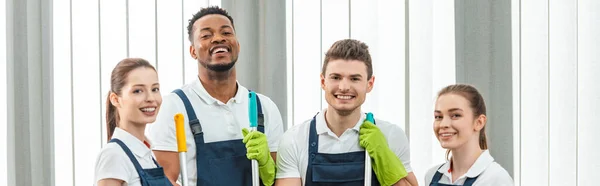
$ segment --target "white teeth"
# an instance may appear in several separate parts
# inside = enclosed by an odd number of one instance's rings
[[[337,95],[339,96],[335,96],[339,99],[346,99],[344,100],[350,99],[353,97],[351,96],[347,96]]]
[[[227,52],[229,51],[225,48],[218,48],[213,50],[213,55],[214,53],[223,52]]]
[[[151,112],[155,111],[156,108],[152,107],[153,108],[142,108],[141,110],[144,112]]]
[[[440,134],[442,137],[445,137],[454,135],[454,133],[444,133]]]

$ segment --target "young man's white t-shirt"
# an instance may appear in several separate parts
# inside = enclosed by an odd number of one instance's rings
[[[302,184],[306,183],[305,179],[308,163],[308,143],[310,125],[312,118],[304,122],[289,129],[285,133],[282,137],[279,146],[277,157],[277,169],[276,178],[302,178]],[[359,133],[360,127],[366,117],[365,113],[361,113],[361,117],[354,127],[346,130],[339,138],[328,128],[324,118],[326,109],[316,115],[316,130],[319,139],[318,150],[319,153],[343,153],[360,151],[364,151],[359,142]],[[388,143],[389,147],[400,159],[405,167],[407,172],[411,172],[409,143],[405,133],[400,127],[383,120],[375,119],[376,125],[383,133]]]
[[[112,179],[123,180],[123,186],[141,186],[140,177],[133,163],[122,148],[116,143],[107,143],[99,154],[96,160],[95,168],[94,185],[97,185],[98,181],[104,179]],[[115,128],[112,138],[116,138],[120,140],[128,147],[143,169],[157,168],[156,164],[152,161],[153,156],[152,152],[148,146],[134,136],[120,128]],[[150,141],[145,141],[150,144]]]
[[[515,184],[512,179],[506,170],[499,165],[498,163],[494,162],[494,158],[490,155],[488,150],[485,150],[478,158],[476,161],[465,174],[461,176],[452,184],[452,174],[450,170],[450,161],[445,162],[447,163],[437,165],[433,167],[428,170],[425,176],[425,185],[429,185],[431,182],[435,173],[438,172],[442,173],[442,177],[440,179],[438,183],[441,183],[451,185],[463,185],[467,178],[477,177],[476,181],[473,184],[473,186],[486,186],[490,185],[497,186],[511,186]]]
[[[248,103],[249,100],[248,95],[249,91],[238,83],[238,89],[235,97],[231,98],[227,103],[223,103],[209,95],[198,79],[181,88],[188,98],[202,127],[205,143],[225,141],[239,139],[243,139],[242,128],[249,128]],[[177,143],[175,131],[174,115],[181,112],[184,116],[184,126],[186,138],[187,150],[186,157],[189,185],[196,185],[197,180],[196,157],[196,147],[194,138],[189,125],[188,116],[184,104],[177,94],[172,93],[163,96],[163,101],[155,123],[148,125],[146,133],[153,142],[153,150],[177,152]],[[258,98],[260,99],[264,116],[265,134],[267,137],[269,148],[271,152],[276,152],[279,144],[279,139],[283,134],[283,124],[281,116],[277,107],[271,99],[261,94],[257,93]]]

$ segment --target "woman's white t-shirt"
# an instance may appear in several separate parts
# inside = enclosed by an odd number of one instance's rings
[[[114,179],[123,180],[123,186],[141,186],[140,178],[133,164],[123,149],[116,143],[108,143],[103,148],[96,159],[94,181],[94,185],[97,185],[98,181],[105,179]],[[153,168],[157,168],[156,164],[152,161],[153,156],[152,152],[148,146],[134,136],[120,128],[115,128],[112,138],[116,138],[122,141],[131,151],[143,169]],[[151,142],[145,141],[149,144]]]
[[[462,185],[467,178],[478,177],[472,186],[492,186],[511,186],[515,184],[512,179],[506,170],[499,165],[498,163],[494,162],[494,158],[490,155],[488,150],[485,150],[478,158],[476,161],[466,173],[458,178],[454,183],[451,182],[452,178],[452,173],[453,172],[449,171],[450,167],[450,160],[443,164],[434,166],[428,170],[425,176],[425,185],[430,185],[431,182],[435,173],[438,172],[442,173],[442,177],[440,179],[438,183],[453,185]]]

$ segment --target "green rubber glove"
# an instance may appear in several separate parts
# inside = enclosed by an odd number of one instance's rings
[[[270,186],[274,184],[275,176],[275,164],[272,158],[271,158],[267,140],[266,135],[258,131],[249,132],[247,128],[242,129],[242,133],[244,137],[243,142],[245,144],[247,151],[246,157],[251,160],[253,159],[258,161],[259,167],[259,175],[262,181],[265,186]]]
[[[387,140],[379,128],[372,123],[365,120],[360,128],[359,135],[359,141],[361,146],[366,149],[372,159],[372,167],[380,184],[388,186],[396,183],[408,175],[402,162],[388,146]]]

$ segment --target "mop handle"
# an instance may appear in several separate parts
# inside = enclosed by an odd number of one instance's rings
[[[184,127],[184,118],[183,114],[179,113],[178,113],[174,116],[176,133],[177,144],[179,156],[180,171],[182,183],[182,186],[188,186],[186,156],[187,148],[186,143],[186,139]]]
[[[249,95],[249,104],[248,111],[249,117],[250,131],[255,131],[257,130],[258,122],[258,113],[257,108],[256,93],[250,90]],[[251,161],[252,171],[252,186],[259,186],[259,181],[258,164],[257,160],[253,160]]]
[[[365,167],[364,178],[365,176],[364,182],[365,180],[364,185],[367,186],[371,186],[372,175],[372,171],[371,158],[366,149],[365,150]],[[372,122],[370,123],[375,123],[374,120],[373,114],[369,112],[368,114],[367,112],[366,120]]]

